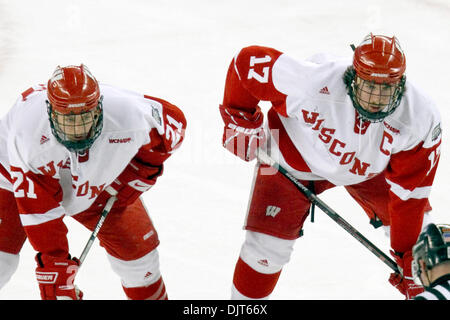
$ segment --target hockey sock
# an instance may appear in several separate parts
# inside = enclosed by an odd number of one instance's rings
[[[161,276],[156,282],[147,286],[139,287],[129,287],[131,288],[122,287],[128,299],[133,300],[168,300],[165,285]]]
[[[275,273],[270,274],[266,274],[258,272],[253,269],[240,258],[239,259],[235,268],[233,282],[234,286],[240,294],[248,298],[253,299],[258,299],[267,298],[271,294],[275,287],[281,272],[281,270]]]
[[[8,282],[17,269],[19,262],[19,254],[11,254],[6,252],[0,251],[0,271],[1,269],[0,278],[0,289]]]

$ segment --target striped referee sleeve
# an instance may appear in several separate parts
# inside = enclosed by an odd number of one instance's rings
[[[435,286],[431,288],[427,288],[424,292],[416,296],[415,296],[414,300],[450,300],[450,282],[445,282],[447,283],[440,284]]]

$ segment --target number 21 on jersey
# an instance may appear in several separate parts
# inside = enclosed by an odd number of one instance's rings
[[[37,199],[37,194],[36,196],[34,182],[29,178],[25,176],[24,175],[22,171],[11,171],[10,173],[11,177],[13,180],[13,184],[14,196],[17,198],[21,198],[26,197],[32,199]],[[25,184],[24,177],[26,181],[26,183]]]

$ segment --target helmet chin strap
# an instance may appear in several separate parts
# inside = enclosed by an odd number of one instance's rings
[[[420,277],[420,280],[422,284],[425,288],[428,288],[431,283],[430,277],[429,276],[429,272],[426,268],[425,266],[425,271],[423,272],[422,273],[423,276],[425,276],[428,283],[427,286],[422,279],[422,277]]]

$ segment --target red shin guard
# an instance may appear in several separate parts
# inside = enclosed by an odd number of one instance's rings
[[[164,282],[161,276],[158,281],[148,286],[142,287],[129,287],[131,288],[122,287],[128,299],[133,300],[168,300]]]
[[[236,289],[243,295],[249,298],[256,299],[260,299],[266,297],[271,294],[275,287],[281,272],[281,269],[279,272],[271,274],[266,274],[257,272],[248,265],[240,258],[239,259],[235,268],[233,283]]]

